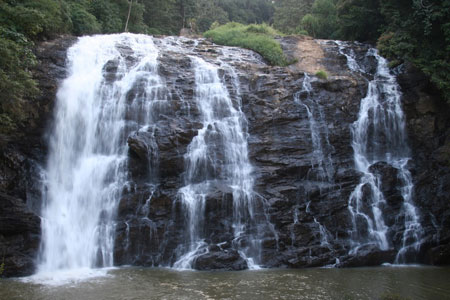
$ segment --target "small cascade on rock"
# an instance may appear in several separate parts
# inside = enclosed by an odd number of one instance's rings
[[[127,158],[128,152],[127,137],[132,134],[146,134],[151,128],[154,107],[161,107],[165,101],[161,81],[157,74],[157,62],[158,52],[151,37],[141,35],[121,34],[113,35],[83,37],[68,50],[69,75],[59,88],[55,113],[55,120],[51,134],[49,156],[47,168],[47,184],[42,213],[42,243],[38,273],[47,273],[113,266],[113,254],[115,235],[115,218],[119,201],[123,190],[127,184]],[[156,148],[148,151],[155,152]]]
[[[401,247],[396,256],[395,263],[402,264],[400,263],[414,262],[416,253],[420,250],[422,240],[421,239],[424,232],[420,220],[419,214],[413,202],[412,203],[414,187],[411,174],[407,167],[409,158],[399,159],[392,165],[398,169],[398,176],[403,185],[400,189],[404,201],[402,205],[402,215],[404,219],[404,228]]]
[[[174,265],[175,268],[194,268],[193,264],[202,255],[208,254],[211,248],[210,242],[205,234],[205,209],[210,196],[214,193],[221,193],[223,201],[227,201],[228,196],[232,198],[232,222],[231,226],[233,237],[232,245],[228,245],[242,257],[249,268],[256,268],[259,261],[259,241],[250,231],[249,227],[256,217],[253,190],[252,168],[248,159],[248,153],[245,129],[245,117],[239,107],[235,107],[226,87],[219,77],[219,68],[201,58],[190,56],[195,70],[195,99],[201,115],[202,127],[189,145],[185,157],[186,165],[185,186],[180,189],[179,193],[186,214],[187,224],[187,247],[182,249],[183,254]],[[222,250],[227,242],[214,244],[214,250]],[[228,254],[231,249],[223,251]]]
[[[362,72],[361,68],[358,64],[355,58],[355,53],[353,49],[354,48],[349,47],[348,48],[346,43],[342,41],[334,41],[338,47],[338,50],[340,54],[345,56],[347,60],[347,65],[350,70],[355,72],[357,71]]]
[[[313,217],[314,222],[319,228],[320,238],[321,246],[323,246],[330,247],[329,238],[330,234],[326,228],[319,222],[317,221],[316,217]],[[306,206],[306,212],[310,214],[311,214],[310,205],[311,202],[309,201]]]
[[[294,94],[294,102],[295,102],[303,106],[306,110],[308,118],[311,135],[312,146],[313,148],[311,161],[312,165],[312,169],[316,174],[311,176],[318,180],[316,181],[329,182],[333,181],[334,168],[331,153],[332,147],[329,141],[328,134],[328,128],[321,107],[311,96],[312,89],[311,82],[311,78],[305,72],[302,88],[299,92]]]
[[[359,183],[349,197],[348,206],[352,219],[353,228],[350,232],[351,240],[351,249],[350,254],[356,254],[362,246],[374,246],[381,250],[387,250],[392,248],[399,249],[396,260],[396,264],[406,262],[406,253],[417,252],[419,248],[422,231],[419,214],[413,203],[413,185],[411,175],[407,165],[410,158],[410,151],[406,141],[406,136],[404,116],[401,104],[401,94],[395,76],[390,73],[386,60],[379,56],[376,49],[369,49],[364,59],[373,59],[376,64],[376,70],[373,79],[369,81],[367,94],[361,101],[358,119],[353,123],[351,130],[353,139],[352,144],[356,169],[363,174]],[[396,174],[399,189],[403,203],[394,224],[392,220],[387,224],[383,212],[390,204],[383,192],[383,169],[393,170]],[[349,70],[356,72],[366,73],[364,66],[358,65],[353,51],[347,51],[343,43],[338,43],[340,53],[347,57]],[[390,225],[402,227],[403,236],[400,241],[393,239],[390,235]]]
[[[333,183],[334,179],[334,168],[331,154],[333,149],[329,141],[328,128],[321,106],[316,101],[311,94],[313,90],[310,76],[305,72],[301,90],[294,94],[294,102],[303,107],[306,111],[308,118],[311,135],[312,150],[311,161],[311,169],[308,174],[308,182],[304,183],[305,187],[306,197],[309,199],[309,191],[318,188],[320,192],[326,187]],[[318,227],[320,235],[321,246],[330,246],[328,239],[330,235],[326,228],[318,220],[310,208],[311,200],[308,199],[306,206],[306,213],[310,214],[313,218],[314,222]],[[293,226],[298,223],[298,213],[296,208],[294,212],[294,221]]]

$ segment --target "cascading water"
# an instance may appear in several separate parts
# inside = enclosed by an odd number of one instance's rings
[[[420,222],[420,218],[416,208],[412,202],[413,196],[413,190],[414,188],[411,174],[407,167],[408,159],[400,159],[393,164],[399,170],[398,174],[399,178],[403,184],[401,188],[401,193],[404,200],[402,207],[402,213],[404,217],[404,229],[402,239],[402,245],[395,259],[395,263],[406,263],[410,261],[408,255],[412,255],[414,262],[414,256],[420,249],[422,241],[421,239],[424,232]]]
[[[331,156],[331,151],[332,147],[329,141],[328,134],[328,128],[323,115],[320,105],[313,99],[311,99],[312,86],[311,85],[311,79],[308,74],[305,73],[301,91],[294,94],[294,102],[303,106],[306,110],[309,122],[309,125],[311,133],[311,138],[313,150],[312,153],[312,169],[317,172],[316,179],[323,182],[333,182],[334,168]],[[306,94],[306,101],[310,102],[309,105],[301,100],[301,94]],[[317,114],[320,120],[316,120],[315,114]]]
[[[344,42],[340,41],[335,41],[336,45],[338,46],[338,50],[340,54],[345,56],[347,60],[347,65],[350,70],[356,72],[356,71],[361,72],[363,72],[362,68],[359,66],[355,58],[355,53],[353,49],[352,48],[348,48],[346,44]],[[346,52],[347,48],[349,53],[347,54]]]
[[[316,223],[319,228],[321,246],[325,246],[330,247],[329,238],[330,234],[326,228],[319,222],[317,221],[316,217],[313,217],[314,223]],[[306,206],[306,211],[307,213],[311,213],[310,208],[310,204],[311,202],[309,201]]]
[[[312,182],[303,183],[306,187],[306,192],[314,186],[318,186],[319,190],[334,182],[334,168],[331,155],[332,149],[328,136],[328,128],[324,118],[323,112],[319,104],[315,101],[311,95],[312,92],[311,77],[305,72],[301,90],[294,94],[294,102],[303,107],[306,111],[308,118],[311,135],[312,152],[311,163],[312,168],[308,174],[308,180]],[[330,235],[326,228],[316,218],[310,208],[311,201],[309,200],[306,205],[306,212],[313,216],[314,223],[318,225],[320,236],[321,246],[331,246],[328,240]],[[294,221],[293,226],[298,223],[298,213],[296,208],[294,214]],[[316,120],[316,114],[319,120]],[[307,193],[306,197],[310,196]]]
[[[156,72],[158,52],[154,45],[151,37],[140,35],[123,34],[119,35],[84,37],[68,50],[69,76],[62,84],[58,92],[54,126],[51,132],[50,150],[47,168],[47,183],[42,214],[42,242],[38,273],[49,273],[57,271],[109,267],[113,265],[113,252],[115,229],[114,219],[121,194],[127,180],[127,137],[134,131],[146,131],[152,120],[153,105],[160,106],[165,100],[161,81]],[[132,90],[137,86],[141,86],[143,93],[136,93]],[[126,119],[133,115],[133,122]]]
[[[231,190],[233,201],[233,231],[234,239],[233,246],[247,262],[249,268],[256,268],[254,260],[257,250],[257,242],[250,237],[249,246],[240,246],[242,236],[247,233],[247,226],[254,216],[252,168],[248,160],[246,134],[244,129],[245,117],[240,109],[240,103],[236,109],[226,87],[219,77],[218,66],[211,64],[200,58],[191,56],[195,71],[195,99],[201,115],[202,127],[189,145],[185,156],[186,164],[186,185],[179,190],[180,197],[187,213],[188,235],[187,247],[184,253],[173,266],[177,268],[192,268],[192,264],[195,258],[208,251],[206,242],[202,232],[204,224],[205,205],[209,194],[219,185],[224,184]]]
[[[352,219],[353,226],[350,232],[352,253],[356,253],[361,246],[372,244],[385,251],[393,246],[387,235],[389,229],[385,222],[382,211],[386,201],[380,186],[381,180],[378,175],[374,174],[371,167],[378,162],[384,162],[397,169],[398,178],[401,183],[400,191],[403,201],[401,214],[405,218],[402,244],[396,259],[397,263],[405,262],[405,253],[411,250],[417,251],[420,246],[420,240],[422,233],[419,215],[413,203],[413,185],[410,172],[407,167],[410,153],[406,140],[405,125],[404,117],[401,105],[401,94],[395,76],[390,73],[385,59],[378,55],[377,50],[370,48],[365,57],[373,57],[378,65],[373,79],[369,82],[367,95],[362,99],[358,118],[353,124],[351,128],[353,140],[352,144],[356,169],[363,174],[358,185],[349,197],[348,206]],[[340,53],[347,57],[350,70],[365,73],[363,67],[359,66],[354,56],[354,52],[346,53],[344,44],[338,43]]]
[[[70,72],[59,91],[47,169],[42,218],[43,237],[39,273],[112,266],[118,205],[121,199],[135,201],[117,218],[118,228],[122,225],[121,255],[130,255],[122,263],[172,266],[179,269],[195,268],[196,259],[209,252],[232,251],[251,268],[258,268],[269,251],[262,253],[262,242],[278,252],[278,236],[269,220],[265,200],[253,191],[254,180],[248,154],[247,120],[241,109],[239,63],[247,64],[258,63],[259,57],[245,54],[234,48],[223,48],[215,52],[204,51],[202,42],[179,38],[155,39],[140,35],[123,34],[106,36],[83,37],[69,51]],[[413,204],[413,183],[408,167],[409,151],[406,143],[404,119],[400,104],[400,94],[394,76],[389,73],[385,60],[372,49],[366,54],[377,61],[377,71],[361,104],[358,119],[352,127],[355,168],[363,174],[360,182],[349,198],[348,205],[353,223],[350,231],[352,254],[364,245],[374,245],[383,250],[394,246],[382,213],[385,202],[380,177],[371,169],[377,162],[385,162],[397,170],[399,190],[403,198],[400,218],[402,237],[397,239],[395,247],[399,249],[396,261],[402,263],[420,247],[422,232],[419,215]],[[331,155],[334,150],[328,139],[328,130],[322,104],[315,96],[310,77],[305,73],[302,89],[293,97],[309,126],[311,141],[311,166],[303,183],[307,197],[293,209],[293,224],[287,228],[299,229],[303,224],[300,218],[306,214],[315,231],[314,246],[321,251],[335,251],[336,238],[319,221],[323,220],[315,212],[317,203],[312,194],[326,197],[325,193],[336,188],[335,169]],[[164,194],[163,166],[158,165],[164,151],[171,147],[179,151],[178,159],[184,157],[185,169],[173,175],[170,193]],[[137,164],[147,164],[148,174],[139,173],[137,182],[128,182],[133,175],[132,146],[139,146],[145,159],[136,159]],[[339,51],[347,57],[349,70],[369,76],[353,52],[340,42]],[[195,79],[172,76],[174,72],[167,62],[179,64],[189,76],[193,72]],[[292,249],[300,246],[298,231],[291,230]],[[184,135],[181,143],[170,141],[178,132]],[[221,223],[212,230],[205,228],[212,222]],[[138,238],[144,235],[152,235],[141,244]],[[184,170],[181,186],[176,180]],[[166,76],[168,84],[158,75],[158,71]],[[212,235],[226,228],[218,237]],[[158,48],[167,52],[159,55]],[[216,203],[223,205],[212,209]]]

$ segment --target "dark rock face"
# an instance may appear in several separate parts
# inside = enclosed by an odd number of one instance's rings
[[[215,251],[211,252],[201,255],[195,259],[194,264],[194,268],[198,270],[216,270],[218,269],[223,270],[236,271],[243,270],[248,268],[247,263],[239,254],[236,250],[230,249],[229,250],[225,249],[225,250],[220,249],[219,251]]]
[[[2,212],[0,216],[0,242],[2,246],[2,254],[4,258],[5,267],[3,276],[20,276],[29,275],[34,269],[34,258],[40,242],[40,219],[27,208],[22,199],[15,198],[2,193],[0,193],[0,211]]]
[[[262,230],[260,245],[262,266],[301,268],[336,264],[341,267],[370,266],[394,261],[401,242],[405,222],[397,217],[401,209],[402,200],[397,169],[381,161],[373,165],[370,171],[376,175],[386,202],[382,209],[392,246],[387,251],[368,244],[350,255],[350,231],[352,224],[348,201],[362,175],[355,170],[350,126],[357,118],[361,99],[366,95],[369,78],[349,71],[345,58],[331,41],[319,43],[323,53],[320,63],[330,74],[326,81],[310,75],[312,89],[308,93],[301,89],[306,77],[300,65],[284,68],[246,61],[246,57],[239,61],[221,57],[222,48],[200,39],[197,46],[192,40],[181,40],[182,44],[211,63],[215,63],[218,57],[234,67],[240,84],[241,107],[247,119],[249,157],[253,166],[254,190],[260,205],[254,219],[268,219],[271,224]],[[117,215],[114,259],[116,265],[171,266],[183,254],[186,237],[186,213],[178,191],[184,184],[187,148],[201,127],[201,117],[194,100],[195,88],[194,70],[189,56],[161,48],[158,72],[165,82],[170,99],[167,105],[154,109],[154,124],[145,131],[137,131],[126,138],[129,149],[128,167],[130,183],[123,191]],[[1,139],[0,190],[0,250],[5,249],[5,276],[27,275],[33,272],[39,244],[40,222],[36,214],[40,209],[40,190],[39,165],[45,165],[46,147],[44,131],[45,121],[49,122],[58,82],[65,77],[65,50],[75,41],[69,37],[39,46],[37,53],[41,63],[35,73],[44,92],[39,101],[37,117],[21,138],[11,137]],[[410,168],[415,186],[414,201],[419,210],[424,236],[416,261],[433,264],[448,264],[450,255],[450,110],[418,72],[406,65],[398,77],[402,91],[412,157]],[[208,245],[206,252],[197,256],[192,265],[199,270],[240,270],[248,268],[247,263],[233,247],[233,200],[231,191],[219,180],[212,185],[206,199],[203,234]],[[316,161],[309,112],[315,117],[319,142],[323,149],[323,161]],[[226,69],[220,69],[220,75],[236,105],[238,99],[232,77]],[[367,60],[367,72],[373,71],[374,63],[365,57],[367,45],[355,44],[353,49],[360,60]],[[105,81],[115,81],[118,62],[110,61],[104,66]],[[295,47],[297,41],[292,37],[283,44],[283,48]],[[132,53],[133,49],[119,48],[124,55]],[[139,95],[141,87],[137,86],[130,92]],[[290,50],[290,55],[297,56],[297,49]],[[161,41],[155,38],[155,44],[161,47]],[[244,236],[241,245],[248,242]]]
[[[436,91],[423,74],[410,65],[405,65],[399,71],[398,81],[402,88],[404,109],[406,116],[409,139],[412,151],[412,170],[415,186],[415,202],[421,213],[422,223],[425,232],[424,244],[421,248],[421,261],[434,264],[449,264],[450,222],[450,128],[449,107]]]
[[[65,61],[67,48],[76,40],[72,37],[67,37],[55,41],[43,43],[37,47],[36,53],[39,63],[33,73],[42,92],[40,96],[30,101],[26,104],[33,113],[32,118],[28,119],[26,124],[8,136],[0,136],[0,258],[4,257],[5,267],[3,276],[25,276],[34,273],[40,241],[40,219],[37,215],[40,211],[42,179],[40,170],[45,163],[47,144],[45,137],[45,128],[50,120],[59,81],[65,77],[66,73]]]
[[[394,249],[382,251],[376,247],[371,246],[367,246],[358,250],[358,254],[353,256],[353,254],[343,258],[343,262],[337,266],[342,267],[350,267],[371,266],[378,266],[384,263],[393,263],[395,259],[397,253]]]
[[[255,192],[267,205],[266,212],[273,227],[261,240],[261,255],[264,266],[271,267],[307,267],[335,264],[338,258],[341,266],[379,265],[384,262],[394,262],[396,254],[402,243],[402,233],[405,229],[403,219],[398,217],[402,208],[402,200],[397,169],[383,162],[374,164],[370,171],[377,176],[386,203],[382,209],[385,223],[389,228],[387,235],[392,244],[388,250],[382,250],[370,245],[359,249],[356,253],[349,255],[349,229],[352,225],[348,205],[348,199],[358,183],[361,175],[355,170],[351,145],[350,125],[357,119],[360,101],[367,93],[367,83],[372,77],[365,78],[348,70],[345,59],[333,43],[321,43],[324,54],[321,63],[331,74],[328,80],[312,79],[312,92],[308,95],[301,91],[305,77],[302,70],[295,66],[289,69],[251,64],[229,62],[238,73],[241,88],[242,108],[248,120],[249,154],[254,170]],[[160,184],[157,188],[155,204],[150,207],[167,214],[158,216],[151,212],[146,216],[155,223],[147,225],[150,235],[135,233],[140,241],[142,255],[134,251],[133,260],[117,257],[116,262],[151,265],[172,265],[177,256],[177,247],[183,243],[183,208],[177,197],[177,189],[185,167],[182,163],[186,147],[195,135],[198,113],[191,103],[188,119],[181,103],[176,104],[177,131],[175,140],[180,141],[180,135],[184,137],[183,143],[171,147],[163,146],[162,140],[156,141],[160,152]],[[232,238],[229,218],[232,208],[232,197],[219,187],[215,187],[208,197],[205,213],[205,235],[210,237],[207,242],[213,250],[198,257],[193,266],[199,269],[240,269],[246,266],[231,252],[225,253],[216,249],[218,243],[230,244]],[[172,94],[183,95],[183,102],[192,102],[194,88],[189,62],[173,53],[163,53],[160,58],[160,72],[170,83],[175,83]],[[446,239],[438,238],[436,228],[446,236],[445,225],[448,220],[448,204],[442,191],[439,208],[444,213],[435,213],[440,217],[429,218],[436,227],[425,229],[429,232],[415,260],[420,262],[441,263],[445,261],[445,249]],[[319,166],[312,163],[314,150],[308,113],[305,106],[315,110],[315,117],[320,123],[318,129],[325,153],[332,161],[327,180],[323,180]],[[411,142],[414,154],[410,168],[419,193],[417,197],[430,198],[433,193],[429,185],[417,183],[419,170],[425,168],[425,161],[419,167],[414,159],[424,150],[415,142]],[[408,132],[421,133],[412,127],[408,101],[424,101],[420,97],[432,97],[423,91],[421,96],[411,96],[419,86],[405,86],[405,80],[400,80],[405,98],[406,113],[409,123]],[[374,72],[377,64],[365,55],[368,46],[355,43],[354,48],[357,58],[363,61],[368,73]],[[125,230],[138,232],[143,226],[138,217],[133,219],[137,224],[119,231],[118,253],[128,253],[124,250]],[[220,47],[203,42],[198,50],[204,58],[214,60],[216,53],[220,53]],[[415,140],[425,141],[432,137],[445,145],[447,133],[440,132],[440,138],[436,138],[432,132],[426,132]],[[421,205],[421,216],[426,224],[428,211],[437,210],[436,205]],[[225,70],[222,78],[232,94],[233,88]],[[448,119],[440,114],[440,130],[445,130]],[[443,146],[435,155],[442,160],[446,152]],[[444,179],[435,183],[435,188],[446,188]],[[428,118],[417,112],[415,122]],[[292,47],[297,43],[289,39],[284,48]],[[447,177],[448,170],[444,166],[439,169]],[[296,92],[304,105],[295,102]],[[432,260],[433,251],[439,253],[439,258]],[[419,107],[429,115],[429,108]],[[173,172],[167,173],[165,166],[169,166]],[[173,147],[177,148],[176,154],[170,154]],[[162,193],[165,201],[157,201]],[[444,104],[441,111],[449,111]],[[137,206],[145,204],[142,199]],[[423,173],[423,180],[428,177]]]

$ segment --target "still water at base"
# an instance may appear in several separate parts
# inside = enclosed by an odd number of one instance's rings
[[[450,268],[418,267],[381,267],[377,268],[278,270],[270,270],[231,272],[213,272],[179,271],[163,269],[126,268],[108,270],[107,275],[82,281],[74,281],[59,285],[38,284],[22,280],[6,279],[0,280],[0,299],[77,299],[119,299],[123,300],[132,299],[376,299],[450,299]]]

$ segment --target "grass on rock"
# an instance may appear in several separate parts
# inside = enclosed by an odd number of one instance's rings
[[[281,34],[267,24],[257,24],[245,25],[235,22],[231,22],[224,25],[219,26],[204,33],[204,36],[211,39],[215,43],[220,45],[235,46],[253,50],[258,53],[268,62],[272,65],[285,66],[289,64],[283,52],[279,43],[275,39],[276,36],[280,36]]]

